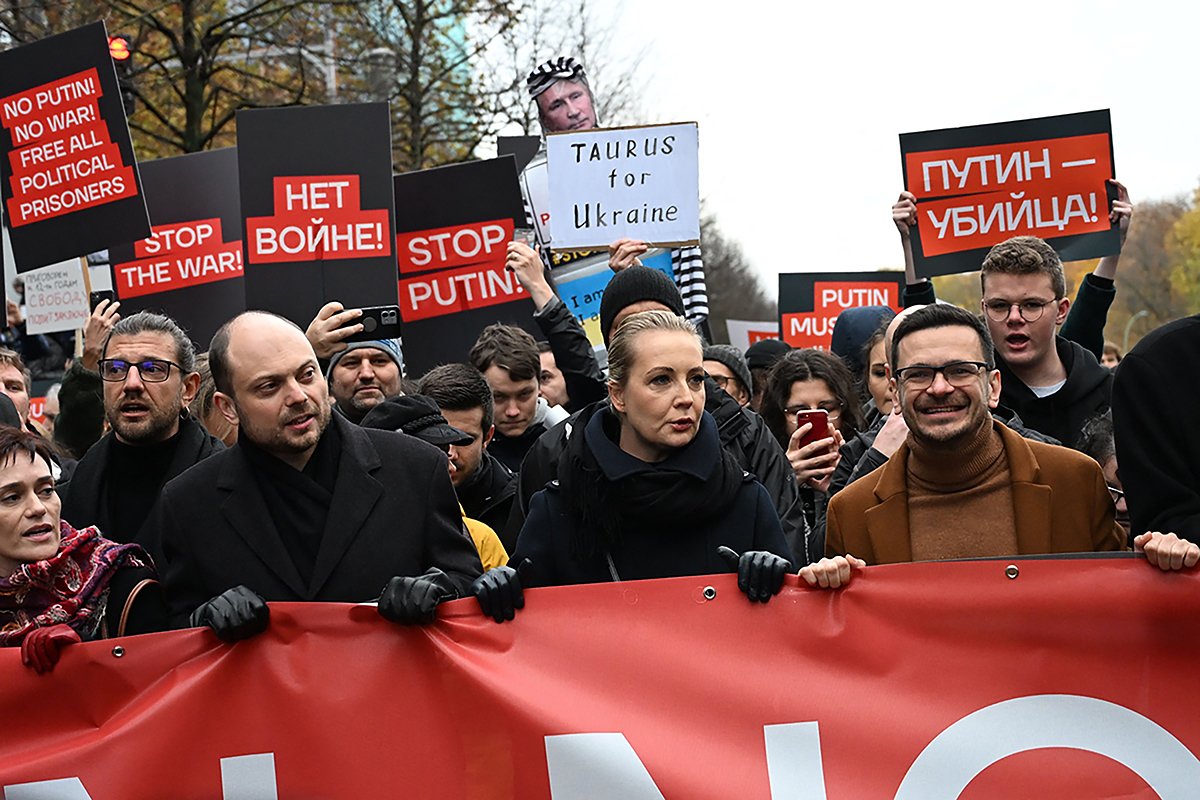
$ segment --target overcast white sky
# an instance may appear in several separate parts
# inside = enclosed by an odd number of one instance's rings
[[[644,100],[651,121],[699,121],[701,192],[727,234],[739,240],[773,294],[779,271],[866,270],[903,265],[888,209],[901,188],[898,133],[1111,108],[1117,172],[1136,201],[1192,192],[1200,178],[1200,103],[1196,103],[1195,51],[1200,12],[1192,3],[1026,0],[998,2],[824,3],[687,0],[592,0],[597,19],[612,19],[633,51],[647,46]]]

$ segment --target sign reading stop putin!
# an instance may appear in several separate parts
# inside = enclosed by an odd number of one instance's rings
[[[63,34],[0,53],[0,150],[3,154],[3,200],[17,271],[23,272],[147,235],[149,224],[131,141],[108,47],[108,37],[102,21]]]
[[[438,364],[462,360],[482,328],[496,322],[518,325],[537,335],[531,316],[532,304],[513,272],[505,267],[508,243],[513,239],[515,225],[523,225],[524,214],[514,157],[506,156],[399,175],[394,180],[396,211],[396,256],[399,273],[399,299],[407,368],[416,375]]]

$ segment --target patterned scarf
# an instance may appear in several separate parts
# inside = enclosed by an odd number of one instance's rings
[[[104,539],[95,526],[76,531],[65,521],[60,521],[60,550],[50,559],[23,564],[9,577],[0,579],[0,646],[16,646],[33,629],[67,623],[86,641],[95,637],[105,614],[109,583],[121,567],[147,567],[152,563],[142,548],[134,544],[121,544]]]

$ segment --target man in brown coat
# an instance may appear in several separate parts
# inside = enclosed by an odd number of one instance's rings
[[[976,316],[953,306],[935,304],[913,313],[895,331],[892,344],[893,386],[910,433],[908,439],[883,467],[851,484],[830,502],[827,525],[827,563],[817,570],[821,585],[837,586],[849,579],[850,566],[942,559],[1120,550],[1126,546],[1125,535],[1114,519],[1114,507],[1099,466],[1080,452],[1023,439],[990,418],[1001,389],[988,330]],[[1154,532],[1138,537],[1134,546],[1163,569],[1194,566],[1200,559],[1200,548],[1173,535]]]

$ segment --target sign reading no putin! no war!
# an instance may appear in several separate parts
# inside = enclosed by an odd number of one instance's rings
[[[1106,182],[1115,175],[1109,110],[1098,111],[900,135],[905,188],[917,197],[918,223],[912,235],[916,274],[925,277],[978,270],[990,247],[1013,236],[1032,235],[1046,240],[1066,262],[1119,253],[1119,226],[1109,221],[1109,207],[1116,189]]]
[[[3,154],[3,200],[17,271],[24,272],[118,243],[143,238],[150,230],[146,207],[140,189],[137,168],[103,22],[97,23],[0,53],[0,150]]]
[[[596,129],[547,135],[548,176],[554,250],[605,249],[612,241],[622,238],[638,239],[656,245],[690,245],[699,243],[698,134],[697,123],[677,123],[633,128]]]
[[[237,117],[239,184],[244,230],[246,307],[277,312],[304,328],[326,302],[337,300],[348,308],[397,304],[397,267],[394,252],[394,214],[390,125],[387,103],[374,103],[239,111]]]

